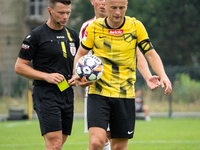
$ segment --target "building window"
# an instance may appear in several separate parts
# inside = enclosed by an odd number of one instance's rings
[[[46,0],[30,0],[30,7],[29,5],[30,11],[30,17],[33,18],[40,18],[42,15],[43,9],[45,2],[44,1]]]

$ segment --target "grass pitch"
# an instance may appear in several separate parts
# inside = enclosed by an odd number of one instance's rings
[[[200,118],[184,118],[178,119],[172,118],[152,118],[152,122],[147,122],[143,120],[137,120],[136,123],[134,138],[129,140],[128,150],[200,150]],[[39,124],[38,120],[33,120],[31,121],[10,121],[0,122],[0,150],[44,150],[44,142],[43,138],[40,134]],[[83,119],[75,119],[74,121],[72,135],[68,137],[67,141],[63,147],[63,150],[87,150],[88,144],[88,134],[84,132],[84,123]]]

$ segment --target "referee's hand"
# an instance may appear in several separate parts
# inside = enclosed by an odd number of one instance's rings
[[[72,74],[72,78],[68,80],[68,84],[72,86],[78,86],[78,83],[77,85],[76,80],[77,76],[73,75]]]
[[[82,81],[77,75],[73,75],[72,79],[68,80],[68,84],[70,84],[71,85],[74,81],[75,83],[75,84],[80,86],[80,87],[84,88],[93,84],[94,84],[94,82],[86,81]]]
[[[46,81],[53,84],[57,84],[56,85],[61,82],[65,80],[65,78],[62,74],[56,73],[50,73],[46,75],[45,80]]]

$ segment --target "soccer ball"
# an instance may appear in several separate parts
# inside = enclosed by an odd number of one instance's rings
[[[86,55],[82,57],[78,60],[78,61],[76,65],[76,72],[79,77],[82,81],[87,81],[94,82],[100,79],[103,73],[103,65],[101,60],[97,57],[93,55]]]

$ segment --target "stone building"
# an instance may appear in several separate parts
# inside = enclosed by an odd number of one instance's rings
[[[46,10],[47,6],[47,0],[1,0],[0,3],[0,15],[1,13],[0,22],[0,96],[2,95],[11,96],[11,92],[13,89],[13,85],[16,81],[19,76],[15,74],[14,68],[15,62],[17,58],[19,51],[20,50],[23,38],[34,28],[43,23],[48,19],[48,14]]]

